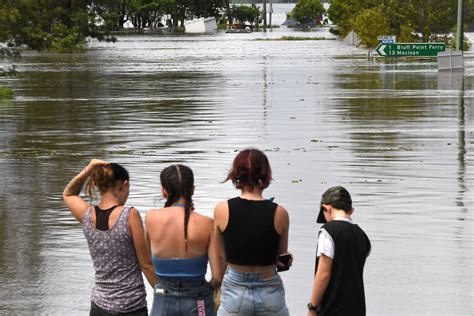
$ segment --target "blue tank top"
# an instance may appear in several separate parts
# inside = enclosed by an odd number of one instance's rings
[[[204,277],[207,270],[207,266],[208,258],[205,254],[205,256],[201,256],[192,258],[160,258],[156,256],[152,256],[152,259],[156,274],[161,277],[185,278],[188,279],[200,279]]]

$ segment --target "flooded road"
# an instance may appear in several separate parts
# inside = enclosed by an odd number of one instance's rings
[[[295,256],[292,270],[282,273],[290,315],[304,315],[311,288],[317,232],[316,211],[321,193],[329,186],[344,185],[352,193],[355,207],[354,220],[364,228],[372,241],[373,249],[366,265],[365,276],[368,315],[473,315],[473,305],[474,71],[474,51],[467,52],[464,75],[438,73],[435,61],[366,61],[367,51],[347,46],[339,41],[256,41],[261,38],[278,38],[284,35],[332,37],[325,28],[310,33],[277,28],[267,33],[201,35],[197,36],[124,36],[116,44],[92,43],[86,53],[69,55],[27,53],[16,63],[19,74],[13,78],[0,78],[0,85],[12,87],[15,93],[14,101],[0,101],[0,168],[2,175],[0,201],[0,315],[14,314],[75,315],[88,315],[93,268],[81,229],[62,203],[62,191],[67,182],[95,156],[123,164],[131,174],[131,194],[128,202],[144,214],[148,208],[164,204],[159,192],[159,172],[170,163],[184,163],[194,169],[196,181],[195,205],[198,211],[210,216],[216,203],[239,193],[228,183],[222,184],[236,151],[251,146],[263,149],[269,157],[274,173],[274,181],[265,193],[287,208],[290,214],[290,250]],[[0,61],[3,69],[10,62]]]

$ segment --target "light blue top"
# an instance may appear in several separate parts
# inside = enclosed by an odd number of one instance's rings
[[[207,269],[207,265],[208,259],[207,255],[191,258],[160,258],[156,256],[152,256],[152,259],[155,270],[156,275],[163,277],[183,278],[192,279],[200,279],[204,277],[206,273]]]

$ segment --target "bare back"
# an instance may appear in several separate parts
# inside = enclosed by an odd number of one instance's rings
[[[161,258],[190,258],[207,255],[213,231],[213,220],[205,216],[199,214],[193,211],[190,214],[187,230],[188,239],[186,244],[184,234],[184,208],[172,206],[160,209],[151,209],[147,212],[145,226],[147,233],[149,237],[151,254]]]

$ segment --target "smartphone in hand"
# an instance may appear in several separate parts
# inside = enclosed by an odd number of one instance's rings
[[[290,260],[292,257],[293,256],[289,253],[285,253],[279,255],[277,260],[279,264],[277,264],[277,271],[280,272],[289,270],[290,266]],[[283,266],[279,265],[282,264],[283,264]]]

